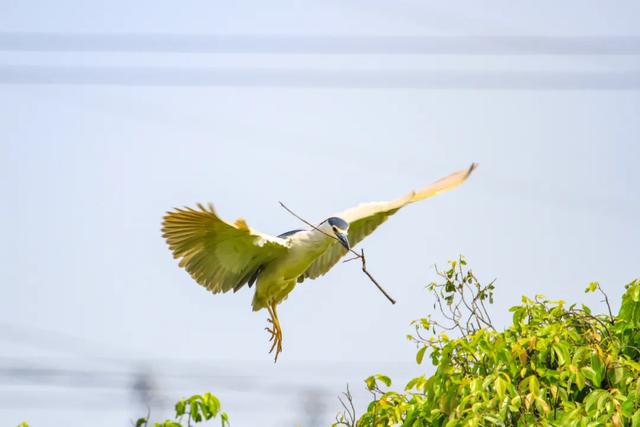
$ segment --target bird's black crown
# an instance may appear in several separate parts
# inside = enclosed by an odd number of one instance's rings
[[[342,230],[344,230],[348,229],[348,223],[344,220],[338,217],[331,217],[327,219],[327,221],[331,226],[335,226]]]

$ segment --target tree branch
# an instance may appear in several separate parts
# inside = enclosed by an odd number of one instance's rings
[[[364,255],[364,251],[361,249],[360,253],[356,252],[352,249],[348,250],[355,256],[342,262],[347,262],[352,261],[356,259],[360,259],[363,272],[378,289],[392,304],[396,304],[396,300],[389,295],[386,291],[371,274],[366,267],[366,259]],[[340,242],[336,237],[321,230],[317,227],[297,214],[287,207],[284,203],[280,201],[279,203],[281,206],[283,208],[292,215],[304,223],[315,230],[339,242]]]
[[[599,284],[598,284],[597,288],[600,293],[604,296],[604,301],[606,305],[608,310],[609,316],[611,323],[615,323],[615,319],[612,313],[611,307],[609,301],[607,294],[603,291]]]

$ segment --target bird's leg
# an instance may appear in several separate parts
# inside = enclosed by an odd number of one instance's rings
[[[269,341],[273,341],[269,354],[276,350],[274,362],[277,362],[277,359],[282,350],[282,342],[283,340],[281,327],[277,315],[276,308],[276,304],[272,304],[267,307],[270,317],[268,321],[272,326],[265,328],[271,335]]]
[[[274,321],[273,322],[274,315],[271,306],[266,307],[270,316],[271,317],[267,319],[268,321],[271,325],[271,327],[266,327],[265,330],[269,332],[271,335],[269,339],[270,342],[273,341],[275,346],[275,341],[274,341],[276,334],[274,326],[273,327]],[[273,351],[273,345],[270,351],[270,352]]]

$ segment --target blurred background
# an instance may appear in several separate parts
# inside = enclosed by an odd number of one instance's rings
[[[349,385],[359,410],[369,401],[362,379],[377,372],[392,376],[395,387],[430,368],[415,365],[409,322],[430,312],[433,302],[423,288],[434,276],[434,267],[463,253],[481,280],[497,279],[493,320],[502,327],[510,321],[509,309],[521,296],[538,294],[597,305],[599,297],[582,293],[589,281],[599,280],[613,301],[619,300],[624,284],[640,274],[638,171],[640,153],[640,6],[636,1],[434,2],[402,0],[202,2],[114,1],[109,2],[0,0],[0,218],[3,224],[0,251],[0,425],[13,426],[25,419],[35,426],[126,426],[149,411],[156,420],[170,415],[175,400],[209,390],[219,397],[234,426],[328,426],[340,408],[337,397]],[[284,352],[275,366],[267,353],[266,314],[250,312],[251,291],[211,296],[174,262],[159,232],[162,213],[173,207],[211,201],[225,219],[243,217],[257,230],[275,234],[301,226],[277,204],[280,200],[313,222],[361,202],[395,198],[474,162],[481,166],[464,187],[402,210],[364,242],[370,270],[399,302],[392,307],[353,264],[337,265],[326,277],[300,285],[278,309],[285,333]]]

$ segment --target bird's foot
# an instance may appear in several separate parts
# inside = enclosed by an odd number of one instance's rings
[[[273,343],[269,351],[271,354],[275,349],[275,354],[274,363],[277,362],[278,357],[282,350],[282,342],[283,340],[282,335],[282,331],[279,322],[277,318],[269,318],[268,321],[271,324],[270,327],[266,327],[265,330],[270,333],[269,341]]]

